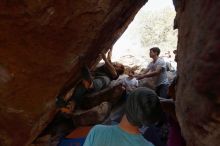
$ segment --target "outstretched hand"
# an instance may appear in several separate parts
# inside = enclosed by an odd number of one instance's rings
[[[138,80],[142,79],[142,75],[131,75],[132,77],[137,79]]]
[[[138,80],[139,80],[143,79],[142,75],[139,75],[135,78]]]

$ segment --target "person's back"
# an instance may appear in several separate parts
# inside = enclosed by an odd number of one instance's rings
[[[161,108],[158,97],[154,91],[147,88],[138,88],[136,89],[130,93],[126,101],[125,108],[125,113],[121,120],[119,124],[114,126],[103,126],[99,125],[94,127],[89,133],[84,144],[84,146],[153,146],[153,144],[144,139],[144,138],[141,134],[139,128],[145,125],[150,125],[156,123],[159,119],[161,115]]]
[[[127,132],[122,129],[117,125],[112,126],[96,125],[91,131],[86,140],[84,144],[84,146],[153,146],[153,144],[146,140],[140,133],[138,134],[131,134]],[[93,138],[96,137],[100,137],[96,139]]]

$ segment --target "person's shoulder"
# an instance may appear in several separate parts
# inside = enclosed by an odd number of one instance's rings
[[[104,131],[112,127],[113,126],[105,125],[96,125],[91,129],[94,131],[100,131],[98,132],[103,131]]]
[[[166,64],[163,58],[161,57],[159,57],[156,62],[156,64]]]
[[[94,128],[105,128],[110,127],[108,125],[104,125],[98,124],[99,125],[95,125]]]
[[[159,57],[158,60],[158,62],[165,62],[164,58],[163,57]]]

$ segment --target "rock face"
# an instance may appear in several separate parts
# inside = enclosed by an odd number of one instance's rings
[[[55,99],[58,95],[62,96],[65,92],[80,76],[79,68],[82,61],[91,67],[97,62],[98,54],[102,51],[111,48],[114,43],[130,23],[137,12],[148,0],[82,0],[78,1],[70,0],[46,0],[42,1],[30,0],[1,0],[0,5],[0,83],[0,145],[4,146],[29,145],[53,116],[56,111],[54,104]]]
[[[53,117],[56,112],[54,101],[57,96],[61,96],[74,84],[80,76],[79,70],[81,62],[88,64],[91,68],[97,62],[98,54],[102,51],[111,48],[114,43],[126,28],[133,18],[136,13],[147,0],[82,0],[78,1],[70,0],[46,0],[42,1],[28,0],[1,0],[0,5],[0,95],[0,145],[5,146],[17,146],[30,145],[31,143]],[[173,0],[176,7],[177,15],[175,22],[175,28],[179,28],[178,43],[178,53],[179,57],[178,70],[180,76],[177,91],[177,114],[182,130],[184,136],[187,142],[187,146],[217,146],[220,142],[220,75],[220,22],[219,18],[220,14],[220,0]]]
[[[187,141],[187,146],[214,146],[219,145],[220,141],[220,69],[220,18],[219,20],[220,12],[220,1],[216,0],[176,0],[177,17],[176,22],[179,30],[178,43],[178,53],[179,57],[178,68],[178,72],[180,76],[177,91],[177,113],[181,126],[182,131],[184,136]]]

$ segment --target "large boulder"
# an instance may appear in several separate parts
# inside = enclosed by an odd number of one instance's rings
[[[37,0],[1,0],[0,5],[0,83],[0,145],[5,146],[16,146],[29,145],[33,141],[52,118],[56,111],[54,103],[57,96],[61,96],[80,78],[80,63],[86,63],[91,67],[95,65],[97,61],[98,55],[101,51],[109,49],[123,32],[134,17],[137,12],[148,0],[78,0]]]
[[[219,20],[220,12],[220,0],[174,0],[177,12],[176,22],[176,26],[179,30],[178,43],[178,55],[179,59],[178,66],[179,80],[177,92],[177,102],[176,104],[177,114],[183,134],[187,142],[187,146],[217,146],[220,142],[220,56],[220,18]]]

